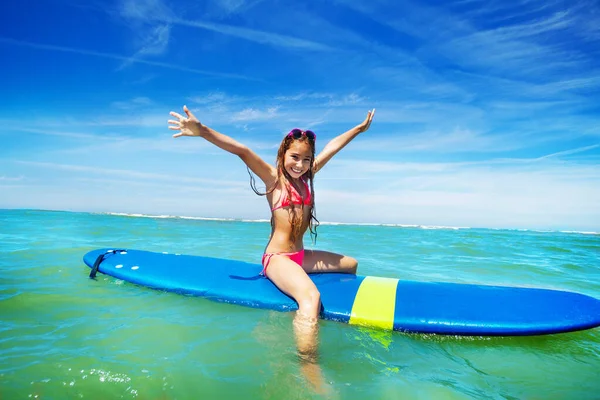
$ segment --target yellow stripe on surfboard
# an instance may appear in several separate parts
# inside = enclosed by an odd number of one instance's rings
[[[377,327],[385,329],[393,329],[396,294],[398,279],[375,277],[368,276],[363,280],[358,290],[353,304],[349,324]]]

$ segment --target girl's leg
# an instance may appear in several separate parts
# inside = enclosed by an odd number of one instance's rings
[[[266,270],[266,275],[279,289],[293,298],[298,304],[300,313],[308,317],[317,320],[320,309],[320,295],[317,288],[302,267],[283,255],[274,254],[269,261],[268,267]]]
[[[270,260],[266,272],[266,276],[282,291],[295,299],[299,307],[293,322],[294,332],[299,356],[302,363],[301,368],[308,381],[319,391],[324,389],[324,381],[317,363],[318,353],[318,325],[317,320],[320,309],[320,294],[312,281],[300,266],[283,255],[273,255]]]
[[[340,272],[345,273],[356,274],[357,267],[358,263],[356,259],[346,256],[330,252],[318,250],[305,250],[305,256],[302,268],[308,273]]]

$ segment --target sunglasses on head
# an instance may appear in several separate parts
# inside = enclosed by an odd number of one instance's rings
[[[303,136],[306,136],[309,140],[314,141],[316,140],[316,135],[313,131],[309,130],[304,131],[300,129],[296,128],[290,131],[287,136],[290,137],[290,136],[294,138],[295,139],[299,139]]]

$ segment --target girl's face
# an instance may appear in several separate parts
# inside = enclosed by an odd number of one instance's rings
[[[309,169],[312,156],[311,146],[306,142],[295,140],[291,144],[284,156],[284,168],[292,178],[297,179],[306,173]]]

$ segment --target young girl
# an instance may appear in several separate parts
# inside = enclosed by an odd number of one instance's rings
[[[317,338],[317,320],[320,310],[320,293],[307,274],[315,272],[337,272],[356,273],[357,261],[353,258],[329,252],[316,250],[305,250],[303,244],[303,235],[309,227],[312,234],[316,234],[317,221],[314,214],[315,194],[313,187],[314,176],[330,159],[360,133],[369,129],[375,110],[369,111],[366,118],[362,123],[333,139],[326,145],[321,153],[315,157],[316,134],[309,130],[292,129],[283,139],[278,151],[275,167],[267,163],[245,145],[204,125],[184,106],[185,117],[175,112],[169,114],[178,120],[169,120],[169,129],[179,131],[172,137],[191,136],[200,136],[219,147],[240,157],[251,171],[262,180],[266,188],[266,197],[272,212],[271,222],[272,228],[271,236],[262,259],[263,268],[262,273],[282,291],[295,299],[299,308],[294,319],[294,328],[299,354],[306,362],[313,363],[316,358]],[[259,194],[253,185],[254,192]]]

